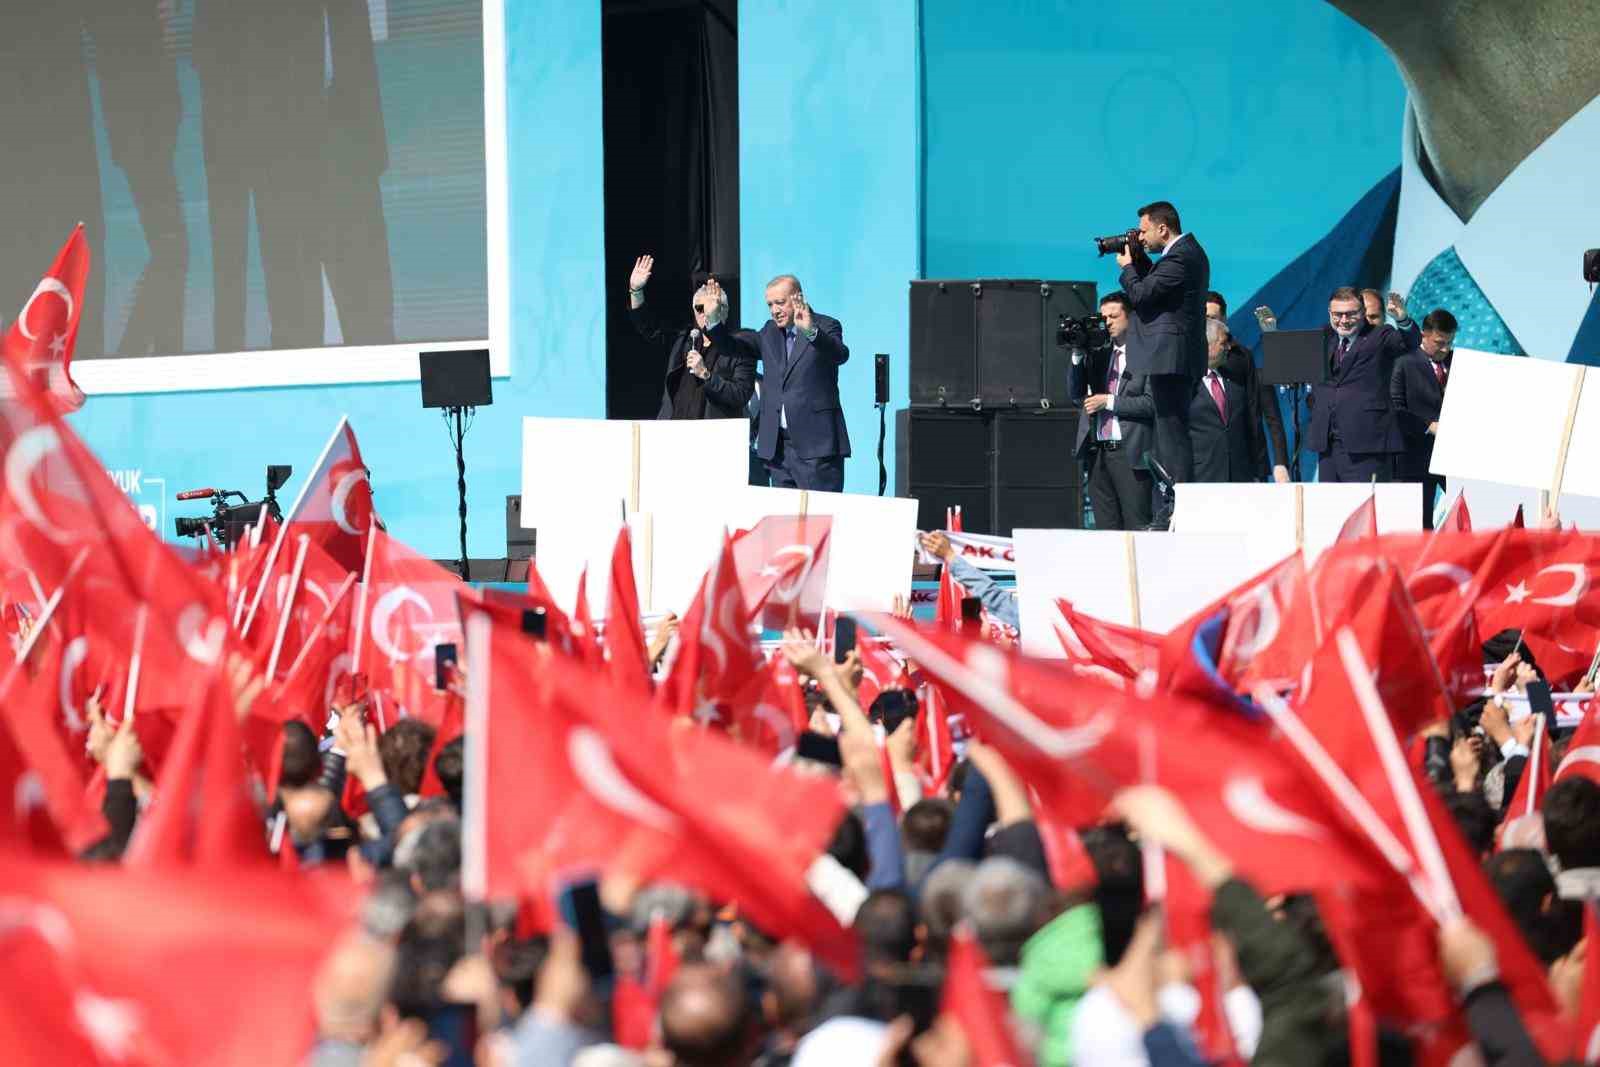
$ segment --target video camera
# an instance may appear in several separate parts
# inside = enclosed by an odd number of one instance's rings
[[[1093,238],[1099,256],[1103,256],[1123,253],[1129,249],[1130,245],[1142,249],[1138,229],[1131,229],[1122,233],[1108,236]]]
[[[1110,337],[1105,317],[1097,314],[1075,318],[1064,314],[1059,317],[1056,335],[1056,347],[1088,351],[1104,348],[1110,345]]]
[[[175,518],[175,532],[178,537],[204,538],[209,533],[221,547],[228,548],[247,535],[248,529],[259,521],[262,507],[277,521],[282,522],[282,513],[275,494],[292,474],[292,465],[269,465],[266,469],[266,493],[262,500],[251,502],[242,491],[205,488],[177,493],[177,500],[210,498],[213,513],[208,517],[193,517],[179,516]],[[236,498],[243,503],[228,505],[228,498]]]

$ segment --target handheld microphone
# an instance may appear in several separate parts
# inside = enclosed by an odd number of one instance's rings
[[[690,347],[698,347],[700,343],[701,331],[697,328],[690,329]]]
[[[201,488],[180,492],[176,495],[176,499],[182,501],[206,498],[217,494],[217,490],[210,488]]]

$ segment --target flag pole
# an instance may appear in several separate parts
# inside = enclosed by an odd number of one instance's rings
[[[302,533],[298,538],[298,546],[295,560],[291,570],[290,583],[280,610],[280,615],[266,669],[266,678],[270,682],[276,678],[276,671],[293,607],[298,594],[304,566],[309,547],[309,537]]]
[[[310,632],[284,677],[282,684],[286,684],[296,677],[299,669],[305,661],[309,649],[314,646],[329,623],[333,614],[343,602],[356,582],[355,573],[349,573],[341,584],[321,617]]]
[[[43,602],[43,606],[26,639],[22,641],[16,652],[14,662],[19,665],[25,661],[42,635],[62,600],[66,588],[86,558],[89,551],[87,547],[80,550],[63,576],[61,584],[51,596]]]
[[[304,502],[316,475],[321,471],[340,435],[348,423],[348,416],[342,415],[311,472],[304,481],[271,546],[259,584],[256,589],[250,607],[238,631],[241,637],[247,636],[258,610],[269,578],[279,556],[293,520]]]
[[[140,604],[136,616],[133,652],[130,658],[123,712],[123,722],[129,721],[134,714],[142,662],[142,649],[148,614],[148,605]]]

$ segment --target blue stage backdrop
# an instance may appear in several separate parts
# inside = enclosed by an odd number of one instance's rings
[[[597,2],[506,5],[507,114],[513,374],[494,383],[495,405],[480,411],[466,441],[471,518],[470,550],[474,556],[497,557],[504,553],[504,496],[520,491],[520,418],[526,415],[604,416],[604,320],[600,46],[600,9]],[[173,503],[172,492],[197,485],[236,488],[258,498],[267,462],[292,462],[296,474],[280,496],[291,500],[340,415],[348,412],[373,475],[376,505],[393,532],[426,553],[445,558],[456,556],[455,459],[438,412],[421,410],[417,384],[403,384],[92,397],[73,421],[133,499],[170,539],[174,513],[197,514],[199,508]]]

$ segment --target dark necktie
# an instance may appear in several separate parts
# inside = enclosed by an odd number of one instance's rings
[[[1333,369],[1337,371],[1349,349],[1350,337],[1340,337],[1333,359]]]
[[[1442,392],[1446,385],[1447,373],[1443,364],[1439,362],[1432,363],[1435,376]]]

